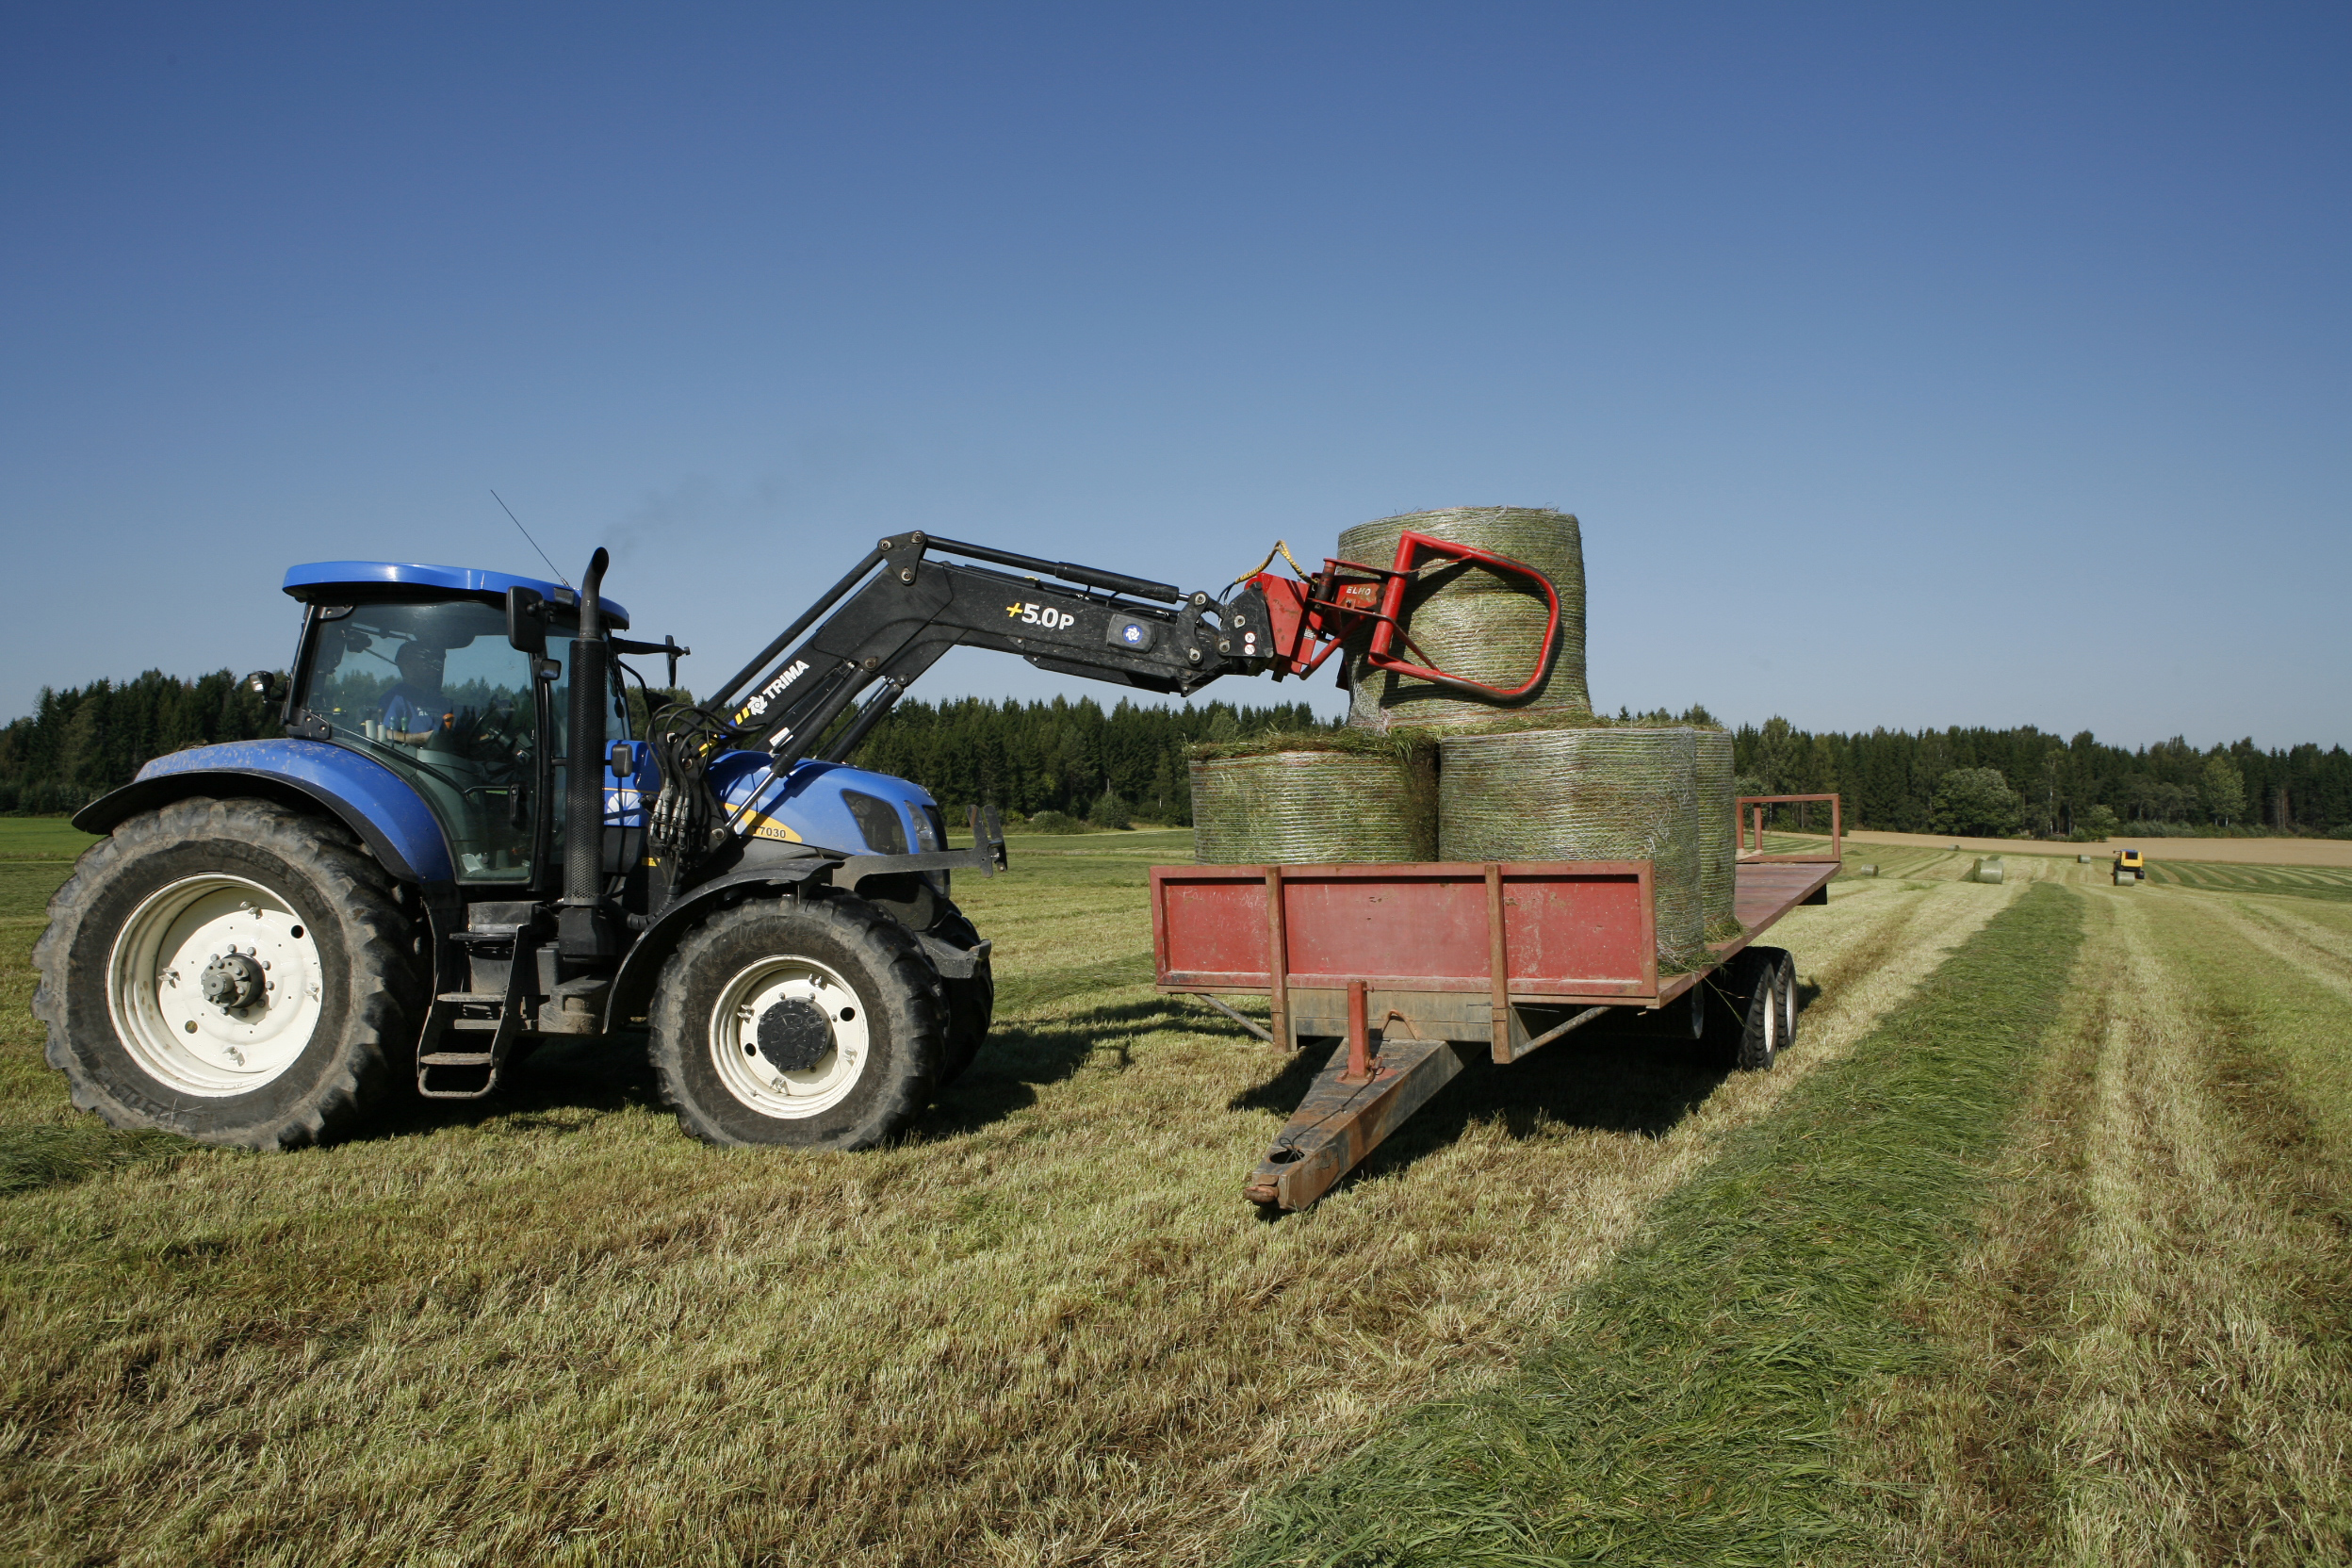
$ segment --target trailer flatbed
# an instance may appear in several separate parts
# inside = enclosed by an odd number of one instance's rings
[[[1697,988],[1795,907],[1825,902],[1838,860],[1756,856],[1737,863],[1734,911],[1744,929],[1737,938],[1710,945],[1702,963],[1684,972],[1659,972],[1651,861],[1445,862],[1362,865],[1185,865],[1151,868],[1156,985],[1163,993],[1197,995],[1286,1052],[1336,1038],[1337,1048],[1244,1190],[1251,1200],[1294,1210],[1316,1200],[1484,1049],[1495,1063],[1510,1063],[1620,1008],[1657,1015],[1687,999],[1695,1029],[1707,1004]],[[1225,1000],[1239,995],[1266,996],[1271,1019],[1263,1028]]]

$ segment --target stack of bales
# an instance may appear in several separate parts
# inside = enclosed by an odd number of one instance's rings
[[[1584,580],[1577,519],[1558,512],[1511,508],[1465,508],[1395,516],[1345,531],[1339,557],[1386,568],[1405,530],[1494,551],[1538,569],[1560,596],[1560,629],[1549,665],[1527,694],[1506,703],[1369,668],[1361,645],[1348,649],[1351,701],[1348,727],[1334,733],[1266,737],[1198,749],[1191,772],[1198,859],[1215,863],[1645,859],[1654,862],[1661,969],[1686,970],[1703,959],[1706,944],[1738,933],[1731,907],[1735,837],[1730,736],[1690,727],[1615,725],[1593,718],[1585,678]],[[1420,568],[1406,596],[1403,621],[1421,655],[1413,661],[1507,689],[1526,681],[1549,611],[1542,595],[1519,580],[1451,561]]]

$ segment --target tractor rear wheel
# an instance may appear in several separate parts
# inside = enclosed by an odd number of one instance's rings
[[[324,1141],[350,1128],[386,1098],[421,1026],[426,990],[413,929],[391,878],[340,825],[262,800],[193,798],[128,819],[89,850],[49,906],[50,923],[34,953],[41,978],[32,1006],[47,1029],[47,1060],[68,1076],[74,1103],[120,1128],[160,1128],[206,1143],[277,1150]]]
[[[870,1148],[895,1135],[926,1104],[947,1048],[949,1006],[940,980],[905,927],[858,896],[814,889],[800,898],[753,900],[712,915],[686,937],[665,965],[649,1021],[651,1058],[663,1096],[687,1132],[710,1143],[734,1146],[783,1145],[844,1150]]]
[[[985,954],[975,963],[973,973],[966,978],[942,977],[949,1013],[947,1045],[938,1083],[942,1087],[957,1079],[974,1060],[992,1024],[994,988],[990,958]],[[940,920],[932,927],[933,933],[964,949],[976,947],[980,939],[975,926],[951,904]]]

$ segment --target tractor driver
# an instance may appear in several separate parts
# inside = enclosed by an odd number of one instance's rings
[[[383,737],[386,742],[423,745],[453,716],[444,710],[442,692],[447,650],[414,639],[400,645],[393,657],[400,678],[385,694],[381,719]]]

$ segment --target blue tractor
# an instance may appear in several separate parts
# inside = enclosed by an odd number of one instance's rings
[[[888,538],[702,705],[652,705],[645,734],[631,734],[629,657],[665,658],[674,689],[678,645],[629,640],[629,614],[600,593],[607,555],[598,549],[578,587],[482,570],[364,561],[298,565],[284,580],[302,616],[290,683],[249,678],[284,708],[286,738],[206,746],[161,757],[74,820],[102,834],[51,906],[34,1005],[76,1104],[121,1127],[161,1128],[211,1143],[282,1150],[344,1135],[399,1093],[469,1099],[493,1093],[504,1069],[545,1037],[645,1031],[662,1091],[687,1131],[712,1143],[860,1149],[890,1137],[972,1061],[991,1024],[990,949],[952,901],[952,874],[993,874],[1005,861],[993,814],[972,813],[964,849],[924,789],[842,761],[915,678],[951,645],[995,647],[1051,670],[1187,695],[1223,674],[1282,673],[1256,579],[1226,600],[1122,575],[907,532]]]

